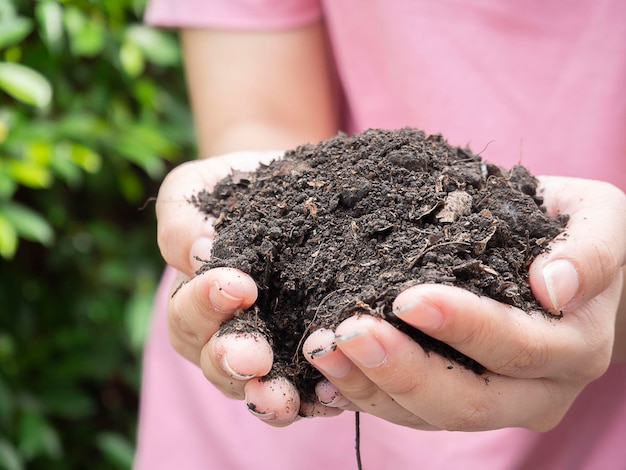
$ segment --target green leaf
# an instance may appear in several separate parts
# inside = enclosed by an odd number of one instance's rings
[[[22,414],[19,424],[18,434],[19,438],[19,443],[18,448],[22,455],[29,459],[44,455],[56,459],[60,458],[62,454],[61,442],[58,433],[39,412],[27,411]]]
[[[79,144],[73,143],[71,149],[71,159],[85,171],[89,173],[96,173],[101,169],[102,159],[99,154],[87,147]]]
[[[132,296],[126,306],[125,311],[126,327],[131,347],[138,355],[141,351],[148,333],[156,289],[155,281],[150,275],[143,274],[136,277],[136,287]]]
[[[14,202],[7,202],[0,206],[0,217],[2,217],[11,224],[15,231],[20,237],[46,245],[50,244],[54,237],[54,233],[48,222],[39,214],[21,204]]]
[[[2,89],[19,101],[42,108],[46,107],[50,103],[52,96],[52,88],[48,80],[40,73],[28,67],[19,64],[6,62],[0,62],[0,89]]]
[[[177,65],[180,61],[180,50],[177,41],[170,35],[166,32],[149,27],[140,25],[132,25],[127,29],[126,36],[127,40],[135,45],[140,49],[147,60],[156,65],[166,66]]]
[[[14,0],[0,0],[0,21],[9,21],[13,20],[16,16],[16,9],[14,4]]]
[[[24,468],[19,452],[15,448],[10,442],[4,439],[0,438],[0,468],[7,470],[23,470]]]
[[[144,11],[145,11],[147,0],[130,0],[130,4],[136,15],[140,17],[142,16]]]
[[[139,142],[135,142],[128,139],[120,139],[125,145],[119,149],[120,153],[128,160],[138,165],[154,180],[161,178],[165,170],[165,166],[163,160],[156,154],[142,146]]]
[[[126,438],[119,434],[109,432],[105,432],[98,435],[97,440],[97,445],[106,458],[118,468],[123,469],[130,469],[132,465],[134,457],[134,449],[131,443]]]
[[[77,184],[81,174],[75,170],[81,169],[88,173],[96,173],[100,170],[102,163],[102,157],[87,146],[73,142],[67,141],[61,141],[55,147],[52,158],[52,166],[56,172],[71,184]]]
[[[18,183],[25,186],[37,189],[46,188],[52,183],[52,176],[48,167],[39,165],[36,162],[13,159],[7,162],[5,166],[8,174]]]
[[[84,109],[82,112],[76,112],[66,111],[66,115],[61,118],[56,124],[56,129],[59,134],[67,137],[73,140],[80,140],[93,141],[101,137],[108,125],[108,124],[98,116],[91,114]]]
[[[0,49],[19,43],[33,30],[33,23],[30,19],[22,17],[16,17],[8,21],[0,21]]]
[[[143,71],[145,66],[144,57],[140,48],[135,44],[127,41],[121,46],[119,55],[122,68],[127,75],[134,78],[139,76]]]
[[[17,188],[18,185],[14,178],[8,173],[5,162],[0,159],[0,201],[2,200],[11,198]]]
[[[50,165],[52,158],[53,148],[50,142],[46,141],[33,139],[26,147],[24,154],[26,161],[40,167],[46,167]]]
[[[149,176],[155,180],[161,178],[166,169],[161,155],[168,154],[175,149],[174,144],[162,134],[159,129],[152,127],[146,123],[142,122],[135,125],[131,125],[126,128],[124,133],[120,135],[117,144],[117,148],[120,154],[130,161],[141,167]]]
[[[8,123],[3,120],[1,116],[0,117],[0,144],[2,144],[6,139],[9,133],[9,127]]]
[[[17,231],[12,223],[4,217],[0,211],[0,256],[6,259],[11,259],[14,255],[17,249],[18,243],[18,238]]]
[[[144,196],[144,186],[135,172],[127,168],[126,170],[118,172],[117,178],[120,191],[126,201],[133,203],[138,204]]]
[[[64,20],[70,40],[71,51],[74,55],[81,56],[93,57],[100,53],[104,47],[105,43],[105,30],[101,22],[93,18],[89,18],[85,15],[76,7],[66,7],[64,14]]]
[[[70,188],[74,189],[81,185],[83,173],[74,163],[66,159],[58,159],[53,162],[51,166],[56,176],[67,183]]]
[[[35,14],[40,26],[39,31],[42,38],[50,51],[57,53],[61,51],[63,44],[63,8],[57,1],[49,0],[38,2],[36,6]]]

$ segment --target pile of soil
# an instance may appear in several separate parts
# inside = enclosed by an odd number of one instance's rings
[[[543,310],[531,293],[527,274],[530,263],[564,227],[567,217],[548,218],[536,189],[536,179],[521,165],[508,170],[486,162],[466,149],[450,146],[442,137],[407,128],[398,130],[371,130],[352,136],[341,134],[316,145],[307,144],[285,153],[283,158],[250,173],[234,172],[212,190],[196,194],[191,201],[208,215],[214,216],[217,235],[210,258],[198,272],[225,265],[249,273],[259,286],[259,298],[252,308],[222,325],[221,332],[262,331],[274,349],[275,363],[269,376],[280,375],[290,377],[304,396],[310,398],[321,375],[306,362],[299,350],[307,334],[319,328],[333,328],[349,316],[364,313],[385,318],[420,344],[426,351],[438,353],[480,374],[483,366],[448,346],[397,320],[392,313],[392,301],[403,290],[418,283],[436,283],[457,286],[531,312]]]

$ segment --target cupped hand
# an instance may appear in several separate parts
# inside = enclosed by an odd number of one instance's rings
[[[329,416],[339,413],[340,409],[317,403],[301,403],[299,395],[292,383],[283,377],[261,380],[271,369],[273,360],[272,348],[261,334],[217,334],[221,323],[233,317],[237,311],[249,308],[257,298],[257,287],[252,278],[241,271],[229,268],[215,268],[196,276],[195,272],[205,260],[209,259],[214,236],[213,219],[203,214],[190,202],[190,198],[202,190],[211,190],[215,184],[234,169],[244,171],[254,170],[260,162],[267,163],[278,156],[279,152],[241,152],[218,157],[186,163],[174,169],[162,183],[157,200],[158,242],[162,255],[167,263],[178,270],[167,309],[170,342],[178,353],[201,368],[206,378],[229,397],[245,400],[251,413],[271,425],[282,426],[292,423],[299,415],[312,416]]]
[[[557,425],[585,385],[604,373],[610,362],[615,330],[615,321],[623,284],[622,274],[626,259],[626,198],[620,190],[605,183],[569,178],[544,177],[539,180],[549,214],[567,213],[571,216],[565,235],[553,242],[548,250],[536,259],[530,269],[530,281],[533,292],[542,305],[556,315],[551,320],[538,313],[531,314],[457,288],[437,285],[415,286],[401,293],[394,302],[394,312],[399,319],[448,344],[485,366],[487,371],[481,376],[435,354],[428,354],[419,345],[385,321],[366,315],[355,316],[344,321],[335,331],[321,330],[315,332],[304,342],[303,351],[308,360],[325,375],[334,387],[335,400],[395,423],[419,429],[484,430],[506,427],[524,427],[536,430],[547,430]]]

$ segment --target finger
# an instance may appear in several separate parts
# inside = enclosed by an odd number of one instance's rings
[[[413,340],[385,321],[366,315],[360,315],[345,320],[337,329],[337,346],[362,372],[365,376],[398,405],[415,417],[419,417],[422,422],[405,420],[410,426],[422,429],[440,429],[474,431],[514,426],[520,426],[540,430],[548,429],[558,422],[576,395],[576,390],[558,386],[549,380],[535,379],[517,379],[490,373],[478,375],[436,354],[428,354]],[[545,404],[552,401],[556,402],[546,411]],[[344,388],[340,387],[345,396],[351,396]]]
[[[545,204],[550,214],[569,214],[569,220],[565,235],[560,237],[550,245],[550,249],[539,256],[530,267],[530,281],[533,292],[542,305],[555,310],[571,310],[604,291],[614,280],[620,268],[626,264],[626,197],[622,191],[607,183],[569,178],[541,177],[541,186]]]
[[[256,168],[260,162],[267,163],[281,155],[277,150],[266,152],[238,152],[208,159],[184,163],[173,170],[167,175],[160,187],[156,205],[158,243],[163,257],[168,264],[190,276],[194,273],[201,263],[198,259],[203,260],[209,259],[212,240],[214,236],[213,219],[200,211],[195,205],[190,202],[190,198],[203,190],[211,191],[217,182],[224,178],[233,170],[250,171]]]
[[[352,368],[352,364],[341,353],[333,354],[327,354],[336,350],[335,336],[333,331],[328,329],[320,329],[311,334],[305,341],[302,347],[303,354],[312,365],[322,367],[326,373],[328,373],[334,377],[344,377]],[[327,380],[322,380],[315,385],[315,393],[319,402],[325,406],[339,408],[346,410],[356,411],[357,409],[338,389],[333,383]]]
[[[244,397],[245,382],[255,377],[261,377],[267,375],[272,367],[273,359],[273,352],[271,347],[264,336],[259,333],[246,333],[244,334],[236,334],[214,335],[202,350],[201,354],[200,365],[205,377],[229,397],[239,399]]]
[[[552,320],[539,313],[532,314],[485,297],[481,297],[460,288],[440,285],[419,285],[410,288],[399,294],[393,305],[395,315],[401,320],[430,336],[436,338],[477,361],[491,371],[513,377],[526,378],[555,377],[570,373],[578,364],[576,360],[582,353],[589,353],[584,335],[591,331],[580,323],[586,320],[573,316]]]
[[[319,402],[315,402],[301,401],[299,416],[306,418],[321,417],[332,417],[341,414],[344,410],[337,407],[327,406]]]
[[[161,185],[156,203],[157,227],[157,239],[162,256],[168,264],[190,276],[194,273],[197,266],[195,262],[195,256],[208,259],[210,252],[210,245],[209,240],[214,236],[213,219],[205,216],[189,199],[203,189],[213,187],[218,177],[223,177],[227,175],[226,169],[217,168],[216,173],[207,175],[205,171],[201,171],[203,162],[188,162],[177,167],[168,174]],[[197,240],[201,241],[194,245]]]
[[[170,341],[176,350],[187,359],[199,365],[200,351],[219,328],[222,322],[232,317],[236,310],[249,308],[255,301],[258,293],[257,287],[252,278],[240,271],[230,268],[217,268],[208,271],[186,282],[178,285],[168,304],[168,321]],[[179,274],[177,278],[178,282],[188,279],[183,274]]]
[[[343,395],[336,386],[327,380],[322,380],[316,384],[315,389],[316,396],[321,404],[328,407],[339,408],[343,410],[356,410],[356,407],[345,397]]]
[[[268,379],[254,379],[247,382],[245,386],[245,398],[248,409],[254,416],[271,425],[277,427],[282,427],[291,423],[297,419],[300,408],[300,400],[299,395],[295,387],[290,381],[283,377]]]
[[[348,409],[364,411],[394,423],[418,429],[433,429],[419,417],[409,412],[392,399],[389,395],[375,384],[338,349],[335,340],[335,336],[332,331],[323,329],[312,333],[307,339],[303,345],[304,354],[308,361],[324,374],[346,400],[353,404]]]

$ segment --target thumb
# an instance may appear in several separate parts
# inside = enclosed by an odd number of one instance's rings
[[[626,197],[622,191],[607,183],[582,179],[553,177],[541,177],[540,181],[545,204],[550,215],[569,214],[569,221],[564,234],[553,241],[548,250],[536,258],[530,268],[530,283],[535,296],[543,306],[558,312],[564,309],[574,309],[607,289],[626,262]]]
[[[201,263],[198,258],[207,260],[211,254],[212,241],[215,235],[212,217],[208,217],[190,202],[190,198],[203,190],[212,191],[216,183],[229,174],[232,170],[251,171],[258,167],[259,163],[267,163],[280,156],[280,151],[267,151],[263,152],[237,152],[215,157],[184,163],[173,169],[166,177],[161,185],[156,204],[158,244],[163,257],[168,264],[191,277]]]

